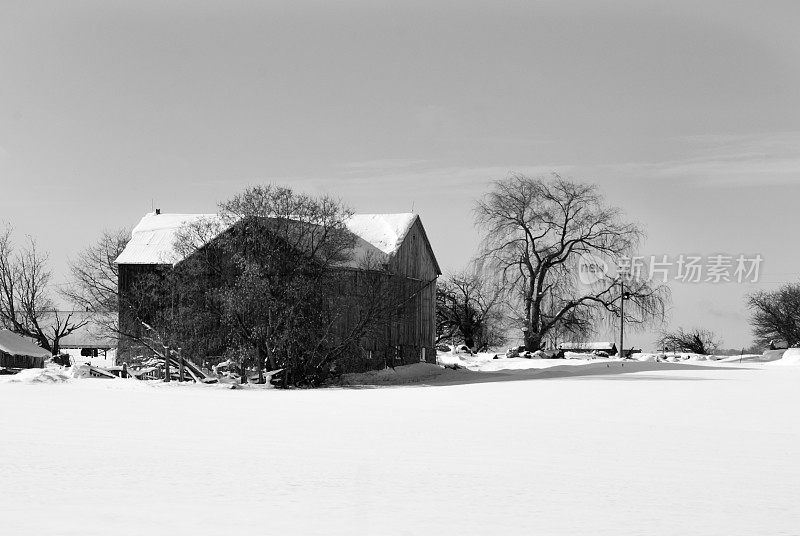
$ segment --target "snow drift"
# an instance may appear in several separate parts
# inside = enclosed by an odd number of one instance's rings
[[[784,352],[781,358],[769,364],[775,366],[800,366],[800,348],[790,348]]]
[[[16,374],[7,376],[0,376],[0,383],[22,383],[26,384],[49,383],[63,383],[72,379],[72,375],[64,369],[52,367],[46,368],[38,368],[26,369]]]

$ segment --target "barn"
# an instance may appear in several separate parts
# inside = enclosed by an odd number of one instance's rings
[[[355,214],[346,221],[347,228],[356,238],[353,264],[340,268],[356,274],[360,269],[358,261],[366,257],[378,260],[386,277],[391,279],[401,294],[398,302],[403,304],[392,314],[390,324],[379,335],[363,340],[351,370],[368,370],[423,361],[435,362],[435,311],[436,282],[441,271],[419,215],[412,213],[396,214]],[[121,297],[128,295],[136,278],[147,273],[171,268],[181,261],[175,247],[180,229],[187,224],[203,219],[214,219],[217,215],[162,213],[157,210],[145,215],[133,229],[131,239],[116,261],[119,269],[119,292]],[[135,361],[138,355],[147,354],[147,350],[123,334],[119,339],[118,360]],[[131,321],[122,312],[120,316],[120,332],[129,333],[133,330],[126,327]],[[192,356],[200,362],[214,363],[214,355]],[[348,328],[344,322],[340,327],[343,331]]]

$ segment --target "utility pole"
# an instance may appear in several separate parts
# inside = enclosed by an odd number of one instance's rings
[[[624,311],[624,304],[626,300],[630,299],[630,293],[625,291],[624,283],[624,279],[621,278],[620,281],[621,292],[620,317],[620,349],[619,347],[620,356],[624,359],[625,355],[624,348],[624,324],[625,320]]]

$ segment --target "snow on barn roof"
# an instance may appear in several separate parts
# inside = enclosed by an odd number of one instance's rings
[[[131,239],[115,262],[119,264],[174,264],[182,260],[175,247],[179,230],[185,225],[204,220],[221,224],[221,217],[216,214],[165,214],[147,213],[133,229]],[[399,214],[355,214],[346,221],[347,228],[358,238],[351,263],[352,267],[357,267],[364,259],[385,260],[397,251],[418,217],[415,213],[403,213]]]
[[[178,230],[183,226],[207,218],[218,220],[218,216],[214,214],[159,214],[152,212],[146,214],[132,230],[131,239],[115,262],[119,264],[173,264],[180,260],[175,248]]]
[[[589,351],[600,350],[607,350],[615,348],[615,343],[611,342],[568,342],[559,344],[558,348],[561,350],[585,350]]]
[[[417,214],[409,213],[401,213],[399,214],[355,214],[346,221],[347,228],[354,234],[388,255],[395,253],[399,248],[417,218]]]
[[[50,353],[29,340],[7,329],[0,330],[0,351],[7,354],[19,356],[42,357],[46,358],[50,356]]]

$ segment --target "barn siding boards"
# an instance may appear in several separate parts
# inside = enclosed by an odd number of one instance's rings
[[[400,347],[399,351],[403,364],[409,364],[420,361],[424,347],[426,359],[433,361],[435,357],[434,343],[435,339],[435,303],[436,281],[441,272],[420,219],[417,218],[397,251],[390,259],[388,265],[389,272],[401,280],[403,303],[398,312],[397,325],[389,342],[391,346]]]
[[[35,368],[44,368],[44,357],[39,356],[13,355],[2,351],[0,351],[0,368],[22,369]]]

